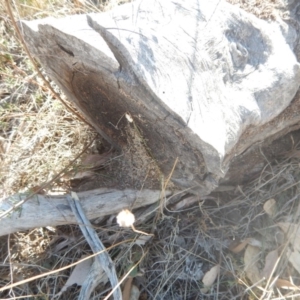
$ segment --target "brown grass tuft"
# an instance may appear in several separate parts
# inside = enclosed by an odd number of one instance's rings
[[[268,20],[276,20],[276,19],[283,11],[284,6],[283,1],[279,0],[255,0],[251,1],[231,0],[225,0],[228,2],[239,7],[261,19]]]

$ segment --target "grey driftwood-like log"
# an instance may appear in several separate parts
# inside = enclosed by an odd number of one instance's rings
[[[143,0],[120,6],[108,13],[72,16],[61,19],[48,18],[43,20],[20,22],[20,27],[31,52],[41,63],[50,77],[58,84],[70,100],[74,102],[87,119],[111,144],[120,149],[128,149],[128,127],[133,126],[138,129],[148,153],[153,157],[164,175],[169,174],[178,156],[178,161],[171,180],[180,188],[189,188],[200,195],[205,195],[214,190],[220,180],[226,176],[232,162],[245,152],[270,137],[274,139],[289,131],[300,119],[299,114],[293,114],[291,118],[283,113],[289,108],[299,104],[299,97],[292,102],[299,87],[300,69],[294,49],[298,49],[299,32],[291,24],[282,21],[267,22],[221,0],[157,1],[147,1]],[[250,172],[254,167],[248,159],[249,167],[245,172]]]
[[[24,203],[20,209],[14,211],[10,214],[0,219],[0,236],[5,235],[19,231],[22,231],[38,227],[54,226],[68,224],[75,224],[77,221],[68,203],[66,196],[52,196],[36,195]],[[78,194],[83,209],[87,218],[92,219],[103,216],[117,214],[123,209],[132,209],[152,204],[160,200],[161,191],[151,190],[136,191],[132,190],[116,190],[103,188],[79,193]],[[21,200],[26,198],[27,195],[21,195],[19,194],[0,201],[0,211],[7,211],[13,206]],[[166,195],[170,194],[168,191]]]

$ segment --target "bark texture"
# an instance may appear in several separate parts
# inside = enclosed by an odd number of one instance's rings
[[[69,205],[65,195],[57,196],[52,196],[36,195],[24,203],[20,209],[14,211],[0,220],[0,236],[5,235],[19,231],[22,231],[38,227],[55,226],[67,224],[75,224],[77,221]],[[117,214],[123,209],[132,209],[152,204],[160,200],[161,192],[153,190],[144,190],[140,192],[132,190],[97,189],[90,191],[78,193],[81,205],[88,219],[94,219],[103,216]],[[22,195],[18,194],[0,201],[0,212],[8,210],[21,200],[26,198],[27,195]],[[167,191],[166,196],[171,195]]]
[[[277,21],[267,22],[221,0],[206,1],[202,0],[167,1],[138,1],[121,6],[108,13],[70,16],[59,20],[50,18],[36,21],[21,21],[20,26],[30,49],[51,77],[104,137],[117,148],[126,151],[130,148],[132,132],[138,133],[146,155],[151,156],[166,177],[171,171],[178,156],[178,161],[171,181],[180,188],[188,188],[201,195],[206,195],[217,187],[219,180],[230,176],[228,171],[233,161],[237,161],[240,155],[255,148],[260,142],[271,141],[296,128],[300,118],[298,113],[299,97],[295,97],[300,81],[300,68],[297,58],[299,32],[297,28],[297,6],[290,5],[292,22]],[[250,172],[255,166],[249,165],[249,169],[243,172]]]

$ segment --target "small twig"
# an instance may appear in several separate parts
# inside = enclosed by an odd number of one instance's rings
[[[161,197],[159,205],[159,209],[157,213],[155,218],[154,219],[155,224],[157,220],[158,220],[160,215],[163,215],[163,211],[165,202],[164,200],[165,196],[166,196],[165,191],[170,180],[172,176],[176,166],[178,162],[178,157],[176,158],[171,171],[165,182],[162,187],[162,190]]]
[[[105,248],[92,226],[90,222],[86,216],[82,208],[79,198],[75,192],[71,192],[71,197],[69,194],[67,197],[68,201],[75,216],[78,222],[80,228],[84,236],[91,248],[94,253],[105,250]],[[113,261],[111,259],[108,253],[105,251],[95,257],[95,261],[93,265],[96,264],[96,266],[92,266],[92,269],[97,268],[97,265],[101,265],[101,266],[107,275],[110,281],[112,288],[119,287],[113,290],[114,299],[118,300],[122,299],[122,295],[121,290],[118,284],[118,280]],[[82,288],[78,299],[80,300],[89,299],[92,292],[102,278],[102,274],[99,272],[94,272],[94,277],[89,276],[85,282],[84,281],[85,288]]]
[[[10,233],[7,238],[8,239],[7,242],[8,253],[9,261],[10,273],[11,283],[15,282],[14,281],[13,274],[13,266],[11,258],[10,243],[10,235],[11,237]],[[11,289],[10,293],[12,293],[14,298],[16,297],[14,293],[13,289]]]
[[[176,166],[178,162],[178,157],[176,158],[171,171],[164,185],[163,190],[164,190],[166,189],[169,182],[174,172]]]
[[[149,234],[147,233],[136,229],[132,223],[131,227],[134,232],[142,234],[148,236],[154,236],[154,234]]]

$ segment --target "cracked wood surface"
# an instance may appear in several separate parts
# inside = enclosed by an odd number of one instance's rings
[[[267,22],[223,1],[201,1],[191,0],[183,3],[179,1],[165,1],[161,3],[146,1],[138,1],[118,7],[111,12],[96,14],[71,16],[63,19],[47,19],[20,23],[26,41],[33,54],[38,58],[48,74],[62,89],[100,133],[116,148],[123,150],[130,148],[125,134],[128,123],[124,117],[127,112],[131,115],[142,136],[145,146],[165,176],[169,175],[177,156],[179,160],[172,177],[172,182],[181,188],[187,188],[200,195],[207,195],[218,185],[218,181],[226,176],[232,161],[254,145],[271,137],[278,138],[299,121],[299,115],[291,119],[282,117],[289,107],[299,87],[300,77],[300,67],[293,50],[297,48],[299,32],[292,26],[283,22]]]

